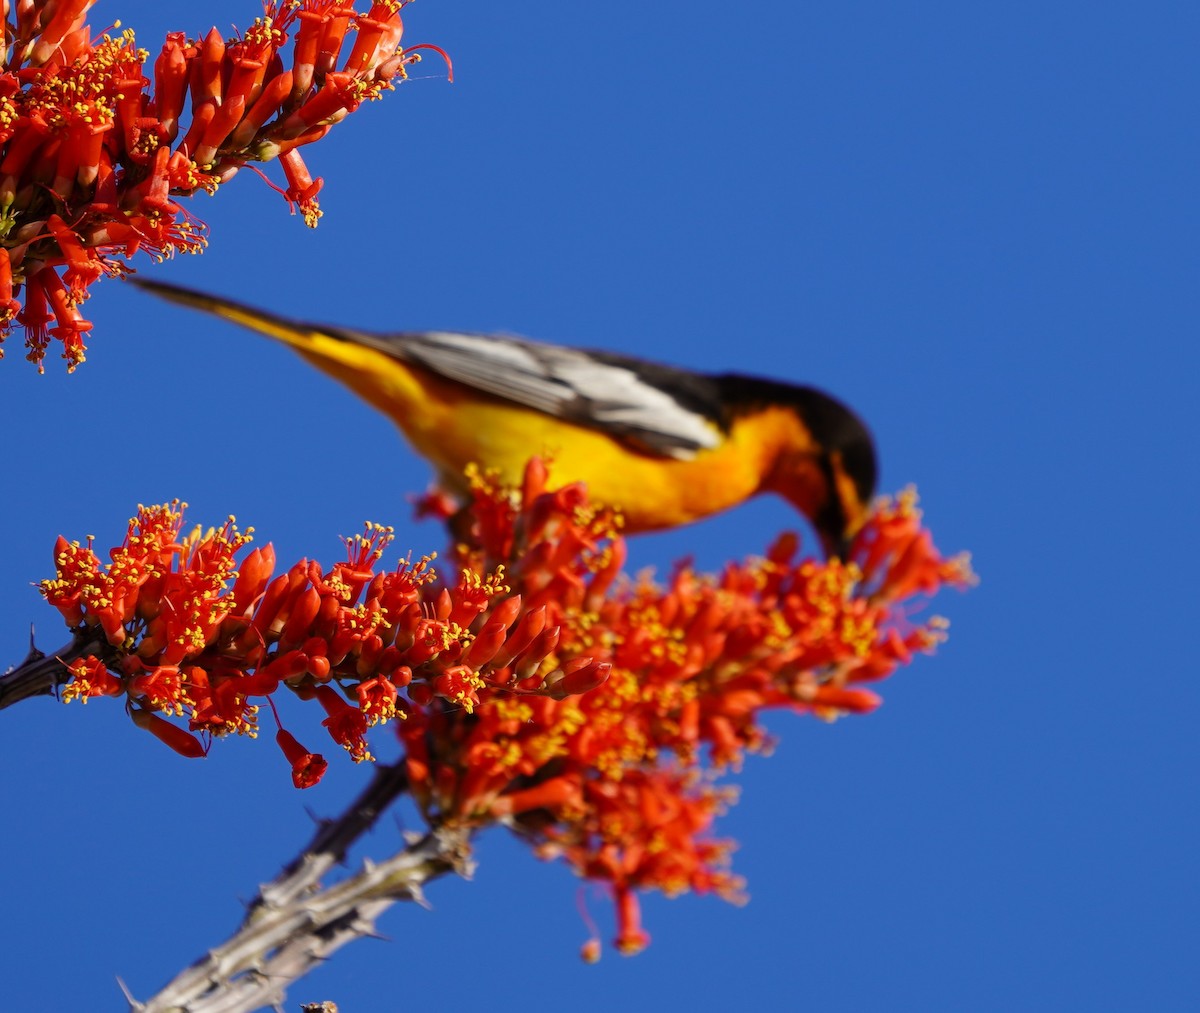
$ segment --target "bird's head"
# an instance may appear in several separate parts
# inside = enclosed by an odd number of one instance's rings
[[[781,435],[779,452],[762,488],[783,496],[811,520],[827,556],[843,557],[865,521],[876,490],[877,464],[873,438],[863,422],[844,404],[816,389],[755,380],[758,395],[763,399],[758,410],[777,419],[770,428]]]
[[[855,536],[865,523],[875,491],[876,483],[876,463],[874,449],[869,438],[864,442],[858,442],[826,451],[820,455],[819,465],[825,477],[825,497],[812,520],[827,557],[845,557]]]

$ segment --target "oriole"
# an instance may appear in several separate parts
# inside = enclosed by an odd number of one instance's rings
[[[552,475],[557,482],[585,481],[593,500],[620,509],[630,532],[683,525],[731,507],[762,491],[781,494],[811,520],[828,553],[839,554],[862,523],[876,484],[876,455],[868,429],[849,408],[815,388],[733,374],[707,375],[606,352],[581,350],[513,337],[437,331],[376,334],[338,326],[300,322],[227,299],[160,282],[132,279],[140,286],[167,299],[213,314],[280,340],[392,419],[421,454],[432,462],[448,490],[464,492],[463,468],[470,462],[498,470],[503,479],[518,484],[527,460],[538,454],[552,459]]]

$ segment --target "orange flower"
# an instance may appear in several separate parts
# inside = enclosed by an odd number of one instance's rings
[[[282,691],[320,705],[325,729],[357,761],[370,759],[367,729],[395,718],[411,795],[430,822],[453,821],[471,828],[503,820],[545,856],[561,856],[582,876],[608,886],[617,904],[617,949],[632,954],[648,944],[636,896],[641,891],[712,893],[735,903],[743,898],[743,881],[731,871],[732,842],[714,836],[714,824],[734,798],[715,778],[771,744],[762,722],[767,711],[785,709],[826,720],[870,713],[882,703],[874,685],[945,639],[945,621],[915,619],[919,599],[946,585],[965,587],[973,580],[965,559],[939,555],[909,493],[878,505],[845,561],[803,558],[795,535],[779,537],[764,554],[707,576],[680,564],[662,584],[620,576],[624,550],[616,517],[589,507],[582,487],[552,488],[544,464],[532,462],[519,495],[475,471],[465,536],[455,539],[448,576],[435,573],[432,556],[379,568],[393,533],[376,525],[346,542],[346,558],[328,568],[304,559],[274,578],[270,547],[235,558],[250,540],[229,521],[219,529],[183,535],[182,505],[141,509],[106,565],[88,545],[58,539],[55,578],[41,588],[71,626],[101,629],[107,646],[73,665],[65,696],[126,695],[134,720],[186,755],[199,755],[200,741],[166,717],[181,716],[195,733],[255,735],[257,706]],[[276,736],[300,788],[317,783],[326,763],[283,731]]]
[[[401,3],[375,3],[361,13],[340,2],[265,3],[265,12],[242,36],[226,40],[214,29],[201,40],[188,40],[181,32],[168,35],[151,69],[131,30],[96,40],[85,22],[94,0],[28,0],[17,6],[10,35],[0,46],[6,58],[0,77],[0,141],[6,148],[0,164],[0,341],[15,321],[25,326],[28,357],[41,369],[50,338],[60,340],[69,371],[85,360],[84,338],[92,326],[78,311],[96,279],[128,271],[125,262],[141,249],[160,259],[178,252],[200,253],[207,244],[206,228],[179,204],[177,198],[217,190],[247,164],[280,160],[288,186],[278,192],[314,227],[321,214],[316,198],[323,181],[312,178],[297,149],[318,140],[364,101],[381,98],[420,56],[421,46],[402,49]]]
[[[365,739],[367,721],[362,711],[346,702],[335,690],[326,686],[318,686],[315,690],[315,696],[328,716],[322,723],[336,743],[344,747],[356,763],[373,759]]]
[[[293,735],[281,728],[276,734],[276,741],[292,767],[292,777],[294,786],[299,789],[305,789],[316,785],[324,775],[328,766],[327,761],[319,754],[311,754],[297,741]]]
[[[621,954],[627,956],[635,955],[650,944],[650,936],[641,926],[640,907],[636,894],[626,888],[618,888],[615,893],[618,921],[618,934],[613,944]]]
[[[878,695],[853,683],[881,678],[943,637],[937,618],[917,627],[909,616],[913,594],[964,581],[969,569],[938,555],[907,498],[900,512],[885,503],[860,536],[854,564],[798,558],[795,536],[780,538],[764,558],[730,566],[716,578],[679,567],[665,587],[616,580],[624,548],[611,522],[596,523],[576,488],[547,491],[546,470],[534,464],[527,474],[519,511],[507,491],[474,474],[473,538],[457,547],[455,559],[475,569],[506,564],[518,604],[499,621],[499,605],[481,615],[466,659],[483,667],[485,680],[472,716],[433,707],[429,696],[408,695],[426,713],[421,727],[403,728],[415,798],[442,815],[481,823],[503,817],[547,854],[565,857],[582,875],[610,884],[618,903],[618,950],[632,954],[646,945],[635,894],[641,890],[712,892],[733,902],[742,899],[742,881],[728,870],[732,844],[709,837],[713,821],[733,799],[707,779],[705,754],[717,768],[739,765],[745,753],[769,745],[759,716],[771,707],[807,711],[823,719],[871,712],[881,703]]]
[[[356,690],[359,701],[359,707],[367,722],[372,725],[387,721],[396,716],[397,687],[387,677],[377,676],[360,682]]]
[[[130,716],[135,725],[148,731],[179,754],[188,758],[201,758],[206,754],[206,750],[199,740],[188,732],[153,713],[139,708],[131,708]]]
[[[73,661],[67,669],[72,681],[63,689],[62,699],[66,702],[77,698],[85,703],[91,698],[97,696],[116,696],[121,694],[124,688],[120,680],[109,672],[102,662],[91,654]]]

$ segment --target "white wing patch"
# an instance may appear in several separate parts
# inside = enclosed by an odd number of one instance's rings
[[[682,459],[693,457],[697,451],[718,446],[720,435],[704,416],[683,406],[668,393],[641,379],[631,368],[599,361],[584,351],[512,338],[448,332],[430,332],[383,336],[351,332],[354,338],[463,384],[553,416],[592,427],[632,441],[661,455]]]

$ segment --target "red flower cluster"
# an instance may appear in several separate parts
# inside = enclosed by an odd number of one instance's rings
[[[782,536],[763,558],[731,565],[714,577],[679,566],[665,586],[620,576],[625,554],[615,515],[589,506],[582,486],[547,489],[545,468],[534,460],[518,493],[473,472],[473,504],[456,522],[455,581],[438,582],[426,559],[378,574],[373,570],[392,534],[376,526],[348,543],[348,559],[326,571],[306,559],[272,580],[273,552],[257,548],[235,569],[234,556],[249,540],[231,525],[183,538],[180,506],[143,509],[105,567],[89,546],[58,540],[58,577],[42,589],[72,627],[101,632],[108,647],[73,662],[66,698],[124,694],[135,721],[185,755],[200,755],[209,736],[257,729],[257,704],[283,687],[321,704],[326,731],[358,760],[367,759],[366,728],[397,717],[411,793],[431,824],[483,825],[502,820],[548,855],[563,855],[583,876],[609,884],[617,900],[620,951],[634,953],[649,941],[638,918],[637,892],[655,887],[671,894],[692,890],[738,899],[742,882],[728,870],[731,843],[710,836],[714,819],[732,798],[712,775],[769,744],[758,717],[767,709],[784,708],[826,719],[873,710],[881,701],[868,687],[945,637],[942,620],[915,625],[907,618],[914,597],[973,580],[965,559],[946,560],[934,548],[909,493],[877,507],[846,561],[798,558],[796,536]],[[300,788],[317,782],[326,765],[283,729],[276,735]]]
[[[456,584],[435,588],[428,558],[377,575],[373,569],[392,538],[391,530],[369,525],[366,534],[347,540],[348,558],[327,571],[306,559],[272,580],[274,553],[270,545],[250,552],[235,572],[235,555],[250,539],[229,522],[219,529],[182,536],[183,505],[140,508],[123,542],[103,565],[91,546],[59,539],[56,548],[57,575],[40,588],[73,629],[98,631],[107,647],[72,661],[65,700],[124,695],[133,719],[185,756],[203,756],[211,739],[231,733],[257,735],[259,703],[284,687],[322,707],[327,733],[358,761],[372,759],[364,736],[368,727],[397,717],[400,691],[423,706],[449,702],[470,711],[487,679],[513,679],[514,668],[497,664],[502,654],[528,653],[530,621],[514,625],[521,608],[520,598],[508,598],[501,571],[487,576],[465,570]],[[297,787],[314,785],[325,768],[318,755],[302,750],[287,733],[276,739],[291,762]],[[520,692],[549,691],[544,681],[522,671]],[[187,717],[187,729],[163,719],[158,715]],[[488,633],[477,638],[469,630],[478,621]]]
[[[679,567],[664,588],[645,581],[614,583],[625,554],[619,538],[598,546],[599,527],[578,485],[545,494],[543,473],[535,461],[527,474],[520,510],[506,492],[476,478],[473,537],[458,547],[459,562],[480,569],[508,560],[515,587],[544,606],[555,652],[543,665],[565,671],[575,664],[610,667],[607,681],[588,692],[581,687],[563,698],[492,693],[471,715],[442,709],[416,711],[397,729],[406,747],[411,789],[430,819],[486,823],[500,818],[534,842],[543,854],[564,856],[582,876],[610,884],[617,901],[619,951],[634,953],[649,941],[639,922],[636,892],[654,887],[673,895],[690,889],[738,900],[742,882],[727,870],[731,843],[710,838],[710,827],[732,795],[712,783],[710,774],[769,744],[757,717],[768,708],[784,708],[825,718],[872,711],[881,701],[867,686],[945,638],[943,619],[914,626],[906,617],[915,595],[931,595],[946,584],[965,588],[974,580],[966,558],[944,559],[934,548],[910,493],[878,505],[846,562],[797,559],[797,537],[785,534],[762,558],[731,566],[714,578]]]
[[[96,0],[24,0],[16,5],[0,53],[0,341],[16,322],[24,326],[29,359],[41,367],[51,336],[62,343],[69,370],[84,360],[84,336],[91,327],[77,309],[98,277],[128,271],[123,262],[141,250],[161,259],[176,252],[199,252],[206,244],[205,227],[173,198],[204,190],[211,193],[249,162],[281,161],[288,188],[277,190],[314,226],[320,214],[316,199],[322,181],[312,179],[297,149],[318,139],[365,100],[379,98],[419,55],[420,46],[401,49],[403,0],[375,0],[366,14],[354,11],[347,0],[268,0],[264,14],[239,38],[226,40],[214,29],[200,41],[171,33],[150,70],[148,51],[137,48],[131,30],[93,42],[86,18]]]

